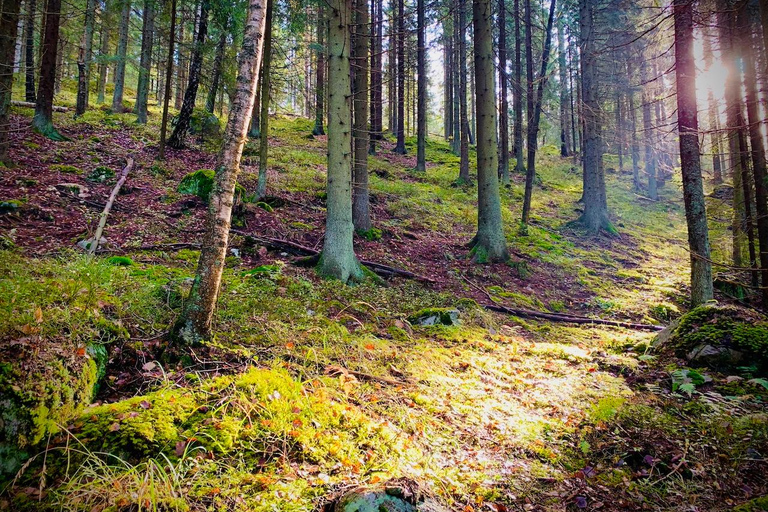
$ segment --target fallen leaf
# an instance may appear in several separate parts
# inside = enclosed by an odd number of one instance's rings
[[[34,315],[35,321],[39,324],[43,322],[43,316],[42,309],[39,307],[35,310]]]
[[[110,432],[111,431],[114,432],[120,430],[120,424],[116,422],[109,427]]]
[[[143,370],[148,372],[154,370],[157,366],[158,365],[154,362],[150,361],[150,362],[145,363],[142,367]]]

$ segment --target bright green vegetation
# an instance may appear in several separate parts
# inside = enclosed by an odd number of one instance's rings
[[[195,195],[208,202],[215,183],[215,172],[211,169],[201,169],[185,175],[178,185],[177,192],[184,194]],[[245,197],[245,190],[241,185],[237,184],[235,190],[235,197],[239,200]]]

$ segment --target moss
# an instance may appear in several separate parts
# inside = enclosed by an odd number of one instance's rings
[[[273,207],[268,204],[268,203],[261,201],[260,201],[256,203],[256,207],[260,208],[268,212],[273,212]]]
[[[455,325],[459,323],[457,310],[453,308],[424,308],[409,317],[409,322],[420,325],[444,325],[448,326]]]
[[[87,176],[86,181],[97,183],[104,183],[111,180],[115,177],[115,171],[109,167],[103,166],[99,166],[92,170]]]
[[[764,496],[762,497],[756,498],[737,506],[733,510],[733,512],[759,512],[768,511],[768,496]]]
[[[182,194],[196,195],[208,203],[215,184],[215,171],[211,169],[201,169],[196,171],[189,173],[183,177],[178,186],[177,191]],[[245,195],[245,190],[241,185],[237,184],[235,190],[235,200],[241,200]]]
[[[358,231],[359,235],[369,241],[376,241],[381,240],[383,234],[381,229],[376,228],[372,228],[365,231]]]
[[[114,256],[107,258],[106,262],[110,264],[117,266],[131,266],[134,264],[132,259],[128,257],[122,256]]]
[[[23,202],[19,200],[10,199],[8,200],[4,200],[0,201],[0,214],[4,214],[13,213],[17,212],[22,206]]]
[[[50,165],[50,170],[56,172],[64,173],[65,174],[69,174],[82,175],[83,171],[75,166],[69,165],[60,164]]]

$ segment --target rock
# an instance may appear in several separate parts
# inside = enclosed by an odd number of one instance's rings
[[[84,251],[90,251],[91,245],[94,241],[94,239],[90,239],[82,240],[76,243],[77,246]],[[108,239],[104,237],[101,237],[98,244],[98,247],[103,248],[108,245]]]
[[[739,351],[721,346],[715,346],[708,344],[703,344],[696,347],[685,356],[689,362],[698,366],[704,366],[713,368],[733,366],[737,365],[742,362],[744,358],[744,354]]]
[[[199,135],[204,138],[214,138],[221,135],[221,124],[217,116],[203,109],[194,109],[190,118],[189,133],[193,135]],[[171,122],[173,127],[175,127],[178,121],[178,116],[175,116]]]
[[[55,185],[57,190],[75,195],[80,198],[86,198],[90,196],[88,192],[88,188],[82,185],[75,183],[60,183]]]
[[[0,215],[3,214],[14,213],[18,211],[22,206],[22,202],[18,200],[2,200],[0,203]]]
[[[426,498],[416,493],[410,488],[399,485],[368,488],[359,488],[346,493],[334,505],[331,512],[448,512],[450,511],[431,498]]]
[[[720,184],[715,187],[709,196],[726,202],[732,202],[734,194],[734,190],[732,186],[725,184]]]
[[[409,321],[413,324],[423,326],[429,326],[440,325],[451,326],[460,324],[459,317],[460,312],[456,309],[450,308],[426,308],[409,317]]]

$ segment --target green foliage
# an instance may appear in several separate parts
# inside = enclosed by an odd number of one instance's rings
[[[596,422],[603,422],[611,420],[618,412],[625,403],[625,399],[620,397],[606,397],[599,400],[592,408],[590,412],[590,418]]]
[[[128,257],[124,256],[113,256],[106,259],[109,264],[117,266],[130,266],[134,264],[132,259]]]
[[[282,271],[282,266],[274,264],[276,265],[262,265],[249,270],[243,272],[243,276],[250,277],[267,277],[272,278],[276,277],[280,275]]]
[[[372,228],[366,231],[358,231],[359,235],[369,241],[376,241],[381,240],[383,234],[381,229],[376,228]]]
[[[115,177],[115,171],[108,167],[103,166],[99,166],[89,173],[85,180],[97,183],[103,183],[109,181]]]
[[[256,203],[257,207],[262,209],[268,212],[273,212],[273,207],[268,204],[268,203],[261,201],[260,201]]]
[[[696,387],[712,380],[711,378],[693,369],[677,369],[671,373],[672,387],[673,392],[681,391],[690,396],[695,392]]]
[[[67,174],[82,175],[83,171],[75,166],[69,165],[59,164],[55,164],[50,166],[50,170],[56,172]]]

